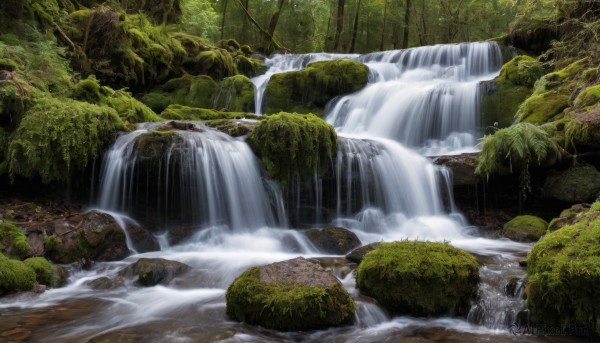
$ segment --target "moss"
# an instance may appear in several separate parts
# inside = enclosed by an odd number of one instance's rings
[[[124,129],[123,123],[113,109],[67,99],[49,98],[41,98],[36,103],[26,114],[18,128],[13,135],[8,148],[8,169],[11,177],[19,175],[29,178],[37,174],[41,176],[43,182],[61,181],[66,182],[72,175],[83,170],[91,159],[98,157],[103,148],[113,140],[114,134],[118,129]]]
[[[310,177],[317,173],[321,172],[328,162],[337,152],[337,136],[333,127],[313,114],[301,115],[282,112],[262,120],[247,139],[254,152],[261,158],[270,176],[280,182],[285,186],[292,177],[297,176],[304,178]]]
[[[520,85],[530,87],[544,74],[543,64],[532,57],[524,55],[514,57],[512,60],[504,64],[499,75],[499,79],[507,80],[516,85]]]
[[[594,106],[600,106],[600,85],[595,85],[586,88],[580,92],[574,102],[574,105],[582,108]]]
[[[4,70],[10,72],[17,71],[15,70],[19,69],[19,64],[11,59],[4,58],[0,58],[0,70]]]
[[[0,220],[0,252],[3,252],[5,254],[15,256],[20,258],[24,258],[29,253],[30,247],[27,241],[27,237],[20,228],[11,223],[4,221]]]
[[[95,77],[91,76],[86,79],[79,81],[73,88],[71,95],[73,99],[87,102],[93,104],[110,107],[115,110],[124,121],[131,123],[158,121],[162,119],[151,109],[141,102],[136,99],[129,93],[123,90],[116,91],[106,86],[101,86]]]
[[[532,322],[559,327],[574,325],[587,328],[592,335],[600,335],[600,290],[597,286],[600,282],[600,212],[593,210],[587,210],[574,222],[548,234],[533,247],[528,257],[528,285],[526,289],[527,299],[527,304],[531,308]]]
[[[180,120],[204,120],[227,119],[240,119],[244,118],[249,119],[258,119],[259,117],[252,113],[238,112],[231,112],[219,111],[202,108],[196,108],[178,105],[169,105],[160,115],[163,119]]]
[[[291,283],[267,284],[260,282],[260,269],[256,267],[247,270],[234,281],[228,288],[226,293],[227,309],[227,314],[230,318],[251,324],[260,325],[266,328],[284,331],[310,330],[324,328],[328,326],[345,324],[352,321],[355,309],[353,301],[341,285],[336,284],[328,288],[310,286]]]
[[[310,64],[305,70],[276,74],[272,76],[265,91],[264,102],[264,114],[272,114],[282,111],[304,113],[315,113],[322,114],[325,106],[334,97],[358,91],[368,83],[368,68],[359,62],[343,59],[317,62]]]
[[[250,58],[242,55],[234,56],[234,61],[236,65],[238,72],[248,77],[254,77],[258,75],[263,74],[267,71],[268,67],[264,65],[262,61],[254,58]]]
[[[227,134],[233,137],[237,137],[245,135],[250,133],[254,128],[256,124],[246,122],[242,122],[236,119],[216,119],[214,120],[209,120],[205,122],[205,125],[209,126]]]
[[[23,260],[24,264],[28,266],[35,271],[36,277],[37,282],[41,284],[46,285],[53,288],[60,287],[65,284],[66,280],[66,274],[65,270],[61,267],[54,265],[43,257],[33,257]]]
[[[569,105],[569,94],[565,94],[554,91],[549,91],[544,93],[532,95],[524,102],[520,106],[516,116],[516,122],[524,122],[540,124],[556,119]]]
[[[578,164],[571,167],[567,170],[553,175],[548,176],[544,185],[544,195],[549,198],[571,203],[593,202],[600,193],[600,173],[593,165]]]
[[[212,77],[214,80],[220,80],[226,77],[236,74],[236,68],[232,56],[225,49],[212,49],[212,50],[201,52],[195,58],[195,62],[201,67],[201,72]]]
[[[530,215],[524,215],[516,217],[504,224],[504,234],[509,238],[520,241],[536,241],[545,234],[548,227],[548,223],[542,219],[538,217]]]
[[[570,146],[596,148],[600,148],[600,107],[596,107],[582,112],[576,112],[573,116],[569,116],[569,120],[566,125],[564,139],[565,137],[565,146],[570,147]]]
[[[212,98],[218,88],[217,84],[211,77],[204,75],[196,76],[186,75],[179,78],[172,79],[142,97],[142,101],[158,112],[160,112],[170,105],[180,105],[201,108],[212,108]]]
[[[235,112],[254,112],[254,86],[251,80],[247,77],[243,75],[238,75],[226,78],[221,81],[213,97],[213,108]]]
[[[365,255],[357,270],[356,278],[357,286],[361,293],[376,298],[381,305],[396,313],[423,316],[450,314],[466,315],[470,307],[470,300],[476,295],[479,278],[478,265],[474,257],[466,252],[443,243],[411,241],[383,243],[374,250]]]
[[[9,259],[0,252],[0,295],[2,295],[18,291],[27,291],[32,289],[35,284],[36,276],[35,272],[29,267],[21,261]]]
[[[495,123],[501,128],[510,126],[514,120],[514,117],[521,103],[527,99],[531,94],[531,90],[528,86],[516,85],[505,79],[498,78],[495,83],[495,87],[492,94],[485,95],[482,99],[482,110],[484,121],[484,125],[491,126]]]

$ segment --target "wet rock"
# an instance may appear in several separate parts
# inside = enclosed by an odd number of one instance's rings
[[[342,255],[361,245],[361,243],[356,234],[344,228],[338,227],[310,229],[304,232],[313,245],[318,248],[320,252],[330,254]]]
[[[189,271],[191,267],[180,262],[157,258],[141,258],[136,262],[119,271],[118,275],[127,278],[133,278],[137,277],[137,281],[141,286],[149,287],[161,284],[167,284],[175,278]]]
[[[465,153],[465,154],[445,156],[439,156],[432,159],[435,164],[444,166],[452,170],[453,182],[453,186],[475,185],[479,182],[479,177],[475,175],[475,170],[477,166],[479,153]]]
[[[586,212],[586,211],[590,209],[590,205],[586,204],[576,204],[569,208],[562,211],[559,217],[552,219],[548,227],[549,231],[554,231],[566,225],[570,225],[577,221],[579,216]]]
[[[503,228],[504,235],[512,240],[529,242],[532,241],[536,241],[545,234],[548,227],[548,223],[542,219],[538,217],[530,215],[522,215],[514,218],[505,224]]]
[[[593,201],[600,193],[600,172],[594,166],[588,165],[576,165],[565,171],[559,172],[552,175],[548,176],[544,186],[544,195],[548,198],[571,203],[581,203]]]
[[[98,290],[103,289],[114,289],[120,287],[124,285],[124,279],[122,278],[117,278],[101,277],[88,282],[87,281],[87,286],[91,287],[90,288]]]
[[[466,315],[471,307],[470,302],[477,295],[479,279],[479,270],[477,261],[471,254],[443,243],[411,241],[381,243],[379,247],[366,255],[358,267],[356,277],[356,284],[361,294],[375,298],[383,306],[394,313],[420,316],[449,315]]]
[[[295,259],[271,264],[266,266],[249,268],[230,285],[226,293],[227,309],[227,315],[232,319],[267,328],[284,331],[312,330],[351,323],[354,318],[355,305],[352,299],[335,276],[325,270],[317,263],[299,257]]]
[[[375,250],[381,243],[379,242],[375,242],[360,247],[351,251],[350,253],[346,255],[346,258],[351,261],[356,263],[360,263],[368,252]]]
[[[126,227],[126,229],[133,245],[133,248],[139,253],[143,253],[152,251],[156,251],[160,250],[160,246],[157,240],[152,233],[148,230],[141,226],[130,223]]]
[[[185,226],[175,227],[170,229],[167,233],[167,239],[170,245],[177,245],[182,243],[190,239],[195,233],[197,229],[193,227]]]

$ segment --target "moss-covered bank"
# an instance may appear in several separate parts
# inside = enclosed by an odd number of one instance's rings
[[[423,316],[451,314],[466,315],[470,307],[470,301],[476,296],[479,279],[478,265],[474,257],[468,253],[443,243],[411,241],[382,243],[374,250],[365,255],[357,270],[356,281],[361,293],[375,298],[383,306],[396,313]]]

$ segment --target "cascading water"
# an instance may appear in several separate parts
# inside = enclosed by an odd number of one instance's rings
[[[473,150],[479,134],[477,82],[493,78],[500,64],[499,48],[492,42],[428,47],[363,55],[276,55],[265,62],[271,67],[267,74],[255,79],[258,113],[268,78],[275,73],[303,69],[309,62],[338,58],[352,58],[366,63],[370,69],[370,82],[362,91],[340,98],[330,105],[327,119],[340,132],[340,149],[333,165],[332,180],[312,179],[311,206],[333,208],[334,225],[344,226],[356,233],[363,243],[409,239],[444,241],[474,253],[484,265],[481,270],[481,301],[474,305],[468,319],[391,317],[376,304],[360,297],[352,273],[337,274],[357,302],[356,325],[313,332],[278,333],[226,320],[224,292],[231,281],[246,268],[298,257],[322,257],[301,232],[286,229],[281,195],[276,186],[262,177],[258,162],[245,143],[199,125],[183,130],[162,132],[153,124],[144,124],[134,131],[120,136],[106,156],[102,170],[98,205],[103,209],[129,213],[137,219],[151,214],[166,221],[158,225],[165,229],[175,220],[195,224],[198,229],[192,237],[174,247],[161,237],[161,251],[134,255],[121,262],[99,264],[94,270],[73,272],[68,287],[49,290],[31,300],[28,296],[0,300],[0,325],[17,328],[29,325],[31,341],[167,341],[280,342],[295,341],[394,342],[412,336],[421,341],[431,335],[454,341],[482,341],[499,334],[508,335],[506,325],[513,321],[521,303],[518,286],[524,272],[515,266],[516,259],[525,255],[532,245],[477,237],[453,205],[448,171],[434,166],[422,155]],[[158,257],[182,262],[191,266],[191,271],[168,287],[120,287],[93,291],[86,283],[101,277],[114,277],[120,269],[142,257]],[[518,287],[507,292],[507,285]]]
[[[235,230],[265,227],[286,227],[286,222],[282,199],[278,188],[269,181],[262,178],[258,161],[246,143],[206,127],[193,124],[188,131],[182,130],[162,132],[154,129],[160,124],[145,124],[133,132],[120,136],[106,155],[101,173],[99,206],[103,209],[126,212],[149,213],[165,222],[190,224],[205,227],[224,225]]]

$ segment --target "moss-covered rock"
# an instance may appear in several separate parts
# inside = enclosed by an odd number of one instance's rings
[[[585,111],[574,113],[568,120],[565,129],[564,137],[565,141],[565,146],[569,147],[573,145],[579,149],[590,149],[592,150],[600,148],[600,107],[596,107]]]
[[[262,61],[254,58],[248,57],[242,55],[234,56],[234,60],[236,64],[238,72],[248,77],[254,77],[258,75],[263,74],[268,70],[268,67],[264,65]]]
[[[191,269],[191,267],[185,264],[180,262],[157,258],[142,258],[118,272],[118,275],[122,277],[131,278],[136,277],[139,284],[145,287],[149,287],[161,284],[167,284],[174,279],[174,278],[183,274]]]
[[[14,256],[20,258],[26,257],[29,252],[30,248],[25,233],[19,228],[13,224],[2,220],[0,220],[0,253],[3,253],[9,256]]]
[[[559,217],[553,218],[550,222],[548,226],[548,231],[554,231],[563,227],[567,225],[571,225],[576,222],[580,219],[579,217],[585,214],[590,208],[589,204],[576,204],[569,208],[562,211]],[[598,201],[594,204],[600,204]]]
[[[177,105],[169,105],[160,115],[163,119],[178,120],[205,120],[228,119],[258,119],[259,117],[252,113],[240,112],[226,112],[203,108],[199,108]]]
[[[343,255],[347,253],[353,249],[359,247],[361,243],[358,237],[353,232],[341,227],[330,227],[328,228],[323,228],[309,229],[305,231],[305,234],[316,248],[322,253]]]
[[[504,64],[498,77],[493,81],[484,84],[485,86],[482,101],[483,122],[487,127],[497,122],[499,127],[505,127],[510,126],[521,103],[531,95],[533,85],[543,74],[544,70],[541,63],[532,57],[522,55],[516,57]]]
[[[334,97],[351,93],[360,90],[368,83],[368,68],[360,62],[344,59],[340,60],[313,62],[305,70],[276,74],[271,77],[265,91],[263,107],[263,112],[268,115],[282,111],[304,113],[316,113],[322,115],[325,105]]]
[[[236,119],[217,119],[205,121],[205,125],[216,129],[229,135],[233,137],[238,137],[246,135],[252,132],[255,127],[256,127],[257,123],[253,121],[244,121]]]
[[[209,109],[214,107],[212,99],[219,86],[210,76],[202,75],[196,76],[186,75],[179,78],[175,78],[170,80],[161,86],[157,87],[152,91],[142,97],[142,101],[155,111],[159,113],[166,109],[169,105],[180,105],[184,106]]]
[[[383,243],[374,250],[365,255],[357,270],[357,286],[362,293],[378,300],[381,305],[396,313],[423,316],[451,314],[466,315],[470,307],[470,302],[476,295],[479,278],[477,262],[473,256],[466,252],[443,243],[411,241]]]
[[[595,106],[600,106],[600,84],[598,85],[590,86],[581,91],[577,96],[574,102],[575,106],[586,108],[587,107]]]
[[[352,262],[358,263],[362,262],[363,259],[366,254],[376,249],[381,243],[379,242],[375,242],[357,248],[353,250],[349,253],[346,256],[347,259]]]
[[[2,295],[18,291],[26,291],[30,290],[34,287],[36,279],[36,274],[33,269],[32,269],[21,261],[10,259],[0,253],[0,295]]]
[[[600,335],[600,290],[597,286],[600,282],[600,211],[593,209],[589,209],[579,216],[574,222],[548,234],[533,247],[528,257],[527,272],[528,272],[527,303],[531,310],[531,321],[555,327],[567,327],[571,325],[587,328],[591,335]]]
[[[247,77],[243,75],[236,75],[223,79],[219,84],[219,86],[213,97],[213,108],[233,112],[253,112],[255,108],[254,103],[254,86],[251,80]]]
[[[319,172],[326,166],[328,161],[337,153],[337,136],[333,127],[323,120],[313,114],[303,115],[293,114],[281,112],[281,113],[265,118],[246,139],[256,154],[261,158],[270,176],[285,185],[293,176],[309,177]]]
[[[115,110],[124,121],[132,123],[159,121],[161,119],[154,111],[144,104],[133,97],[130,93],[123,90],[116,91],[106,86],[101,86],[99,82],[92,76],[80,81],[72,88],[71,98],[90,103],[109,107]]]
[[[232,319],[267,328],[283,331],[312,330],[347,324],[353,322],[355,307],[353,300],[336,278],[317,264],[301,258],[280,262],[261,267],[254,267],[247,270],[234,281],[228,288],[226,293],[227,315]]]
[[[539,124],[545,123],[555,119],[559,119],[563,112],[569,105],[569,94],[565,93],[560,93],[556,91],[550,91],[540,94],[534,94],[521,104],[516,115],[517,122],[525,122]]]
[[[548,227],[548,223],[542,219],[538,217],[530,215],[522,215],[516,217],[504,224],[503,230],[505,236],[511,239],[519,241],[536,241],[545,234]]]
[[[544,187],[544,195],[549,198],[571,203],[577,203],[590,202],[596,199],[600,192],[600,173],[593,165],[578,164],[566,170],[549,176],[546,181]]]
[[[116,111],[110,108],[90,104],[69,99],[51,98],[41,98],[26,114],[18,128],[13,134],[8,147],[7,165],[9,173],[13,176],[20,175],[28,178],[39,174],[43,182],[61,181],[66,182],[72,175],[83,170],[87,165],[89,161],[97,157],[105,146],[112,141],[117,130],[126,128]]]
[[[35,271],[36,277],[37,282],[41,284],[49,286],[54,288],[63,286],[66,282],[67,278],[67,273],[65,269],[60,266],[53,264],[43,257],[34,257],[26,259],[22,262],[28,266]]]

